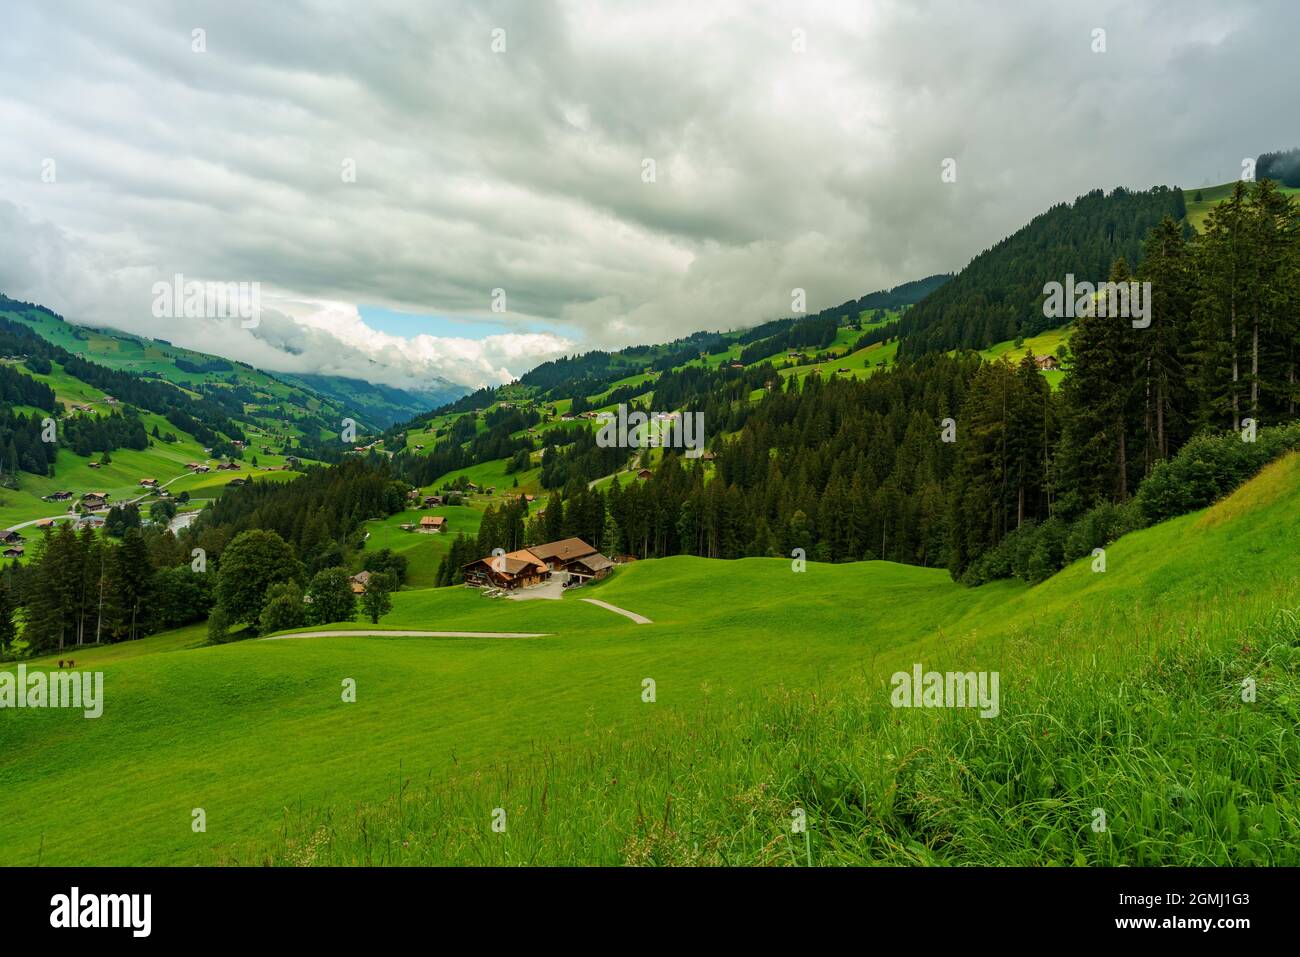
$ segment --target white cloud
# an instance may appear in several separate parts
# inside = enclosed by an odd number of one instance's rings
[[[806,288],[810,311],[930,273],[955,269],[1050,205],[1097,187],[1201,184],[1234,178],[1242,156],[1289,145],[1283,124],[1300,71],[1290,49],[1299,13],[1281,1],[1228,9],[1205,0],[1134,5],[1119,0],[1051,4],[756,3],[459,2],[434,5],[378,2],[355,11],[307,0],[234,10],[224,3],[9,3],[0,56],[0,196],[25,210],[21,247],[0,269],[5,288],[86,321],[117,325],[284,370],[310,364],[388,382],[438,374],[469,385],[506,378],[563,350],[663,340],[704,328],[743,326],[788,313],[791,287]],[[156,329],[143,290],[178,271],[189,278],[261,282],[277,302],[258,336],[211,326]],[[365,327],[356,302],[419,314],[484,317],[495,287],[508,291],[507,332],[487,339],[395,338]],[[490,52],[491,29],[507,29],[507,53]],[[958,182],[940,183],[940,162],[957,159]],[[193,27],[207,29],[207,53],[190,52]],[[1091,31],[1106,28],[1108,52],[1091,53]],[[57,160],[57,183],[41,182],[41,160]],[[656,160],[657,182],[641,182],[643,159]],[[794,28],[807,36],[806,53],[791,49]],[[343,160],[355,160],[356,183],[341,178]]]

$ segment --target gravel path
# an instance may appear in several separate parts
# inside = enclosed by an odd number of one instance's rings
[[[472,632],[464,631],[378,630],[349,629],[345,630],[326,630],[296,633],[272,636],[260,640],[275,640],[305,638],[355,636],[398,637],[472,638],[528,638],[547,637],[547,633]]]
[[[653,624],[651,620],[643,616],[597,599],[584,598],[583,601],[596,605],[626,617],[638,624]]]

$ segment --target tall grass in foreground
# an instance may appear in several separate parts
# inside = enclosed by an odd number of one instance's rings
[[[1020,682],[1002,682],[1001,715],[985,720],[968,710],[892,709],[887,682],[867,676],[834,688],[795,692],[778,689],[746,702],[710,703],[701,711],[660,711],[635,728],[594,730],[562,750],[538,749],[522,760],[446,782],[400,782],[387,802],[356,806],[351,814],[286,809],[280,844],[225,863],[467,865],[1297,865],[1300,854],[1300,614],[1285,610],[1226,619],[1213,637],[1193,630],[1158,650],[1135,647],[1103,661],[1044,655]],[[496,808],[506,811],[504,834],[490,828]],[[1243,680],[1256,683],[1255,701],[1242,701]],[[806,814],[807,831],[791,830],[799,810]]]

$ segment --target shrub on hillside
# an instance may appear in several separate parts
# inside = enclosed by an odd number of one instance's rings
[[[354,620],[356,612],[356,596],[352,590],[351,583],[347,570],[341,566],[322,570],[313,577],[308,587],[308,597],[310,601],[312,623],[321,624]]]
[[[391,593],[396,586],[396,581],[390,573],[379,572],[371,575],[365,586],[360,602],[363,613],[372,623],[377,624],[380,618],[392,610]]]
[[[259,630],[262,635],[300,627],[305,624],[306,616],[302,590],[297,582],[290,581],[273,585],[267,590],[266,599],[259,621]]]
[[[213,607],[208,619],[208,641],[212,644],[221,644],[229,641],[230,616],[222,606],[218,605]]]
[[[1146,524],[1153,524],[1175,516],[1206,507],[1233,490],[1281,454],[1300,448],[1300,422],[1283,427],[1259,430],[1255,442],[1245,442],[1237,432],[1196,435],[1172,459],[1157,464],[1150,475],[1139,488],[1136,499]]]
[[[1128,532],[1144,527],[1145,523],[1137,506],[1131,502],[1120,505],[1107,503],[1097,506],[1085,513],[1071,525],[1064,547],[1063,563],[1068,564],[1090,555],[1094,549],[1106,546]]]
[[[256,623],[261,615],[268,589],[274,584],[302,578],[302,567],[289,544],[273,531],[254,529],[238,533],[221,553],[216,599],[229,615],[231,622]]]

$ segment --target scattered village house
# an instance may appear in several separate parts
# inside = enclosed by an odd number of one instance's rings
[[[371,576],[371,572],[367,571],[363,571],[351,576],[350,577],[351,588],[354,594],[363,594]]]
[[[1059,359],[1054,355],[1035,355],[1034,360],[1036,365],[1039,370],[1054,370],[1059,369]]]
[[[420,519],[419,528],[419,532],[436,533],[444,532],[447,526],[445,517],[440,516],[425,516]]]

